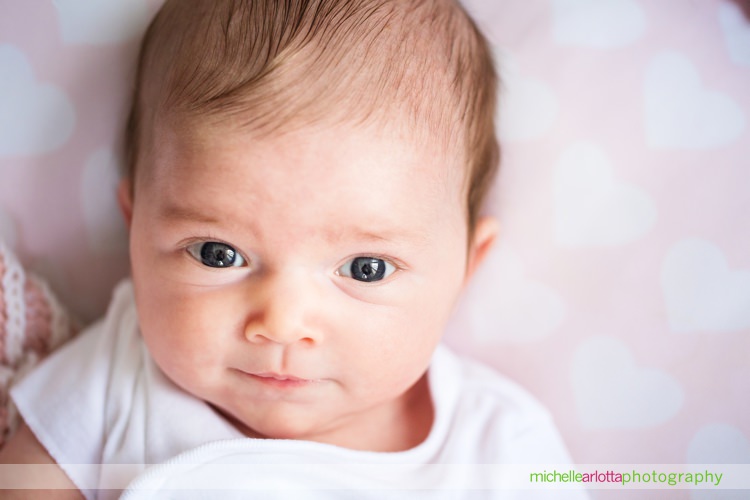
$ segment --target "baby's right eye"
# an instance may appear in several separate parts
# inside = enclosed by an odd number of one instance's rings
[[[209,267],[215,268],[236,267],[242,267],[247,265],[245,260],[232,246],[219,242],[198,242],[188,246],[187,251],[197,260]]]

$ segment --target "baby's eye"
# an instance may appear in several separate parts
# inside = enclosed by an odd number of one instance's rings
[[[383,259],[372,257],[356,257],[346,263],[337,270],[338,274],[364,282],[371,282],[380,281],[394,272],[396,268],[391,264]]]
[[[226,244],[218,242],[198,242],[187,247],[187,251],[195,258],[207,266],[215,268],[238,267],[246,265],[244,258],[233,248]]]

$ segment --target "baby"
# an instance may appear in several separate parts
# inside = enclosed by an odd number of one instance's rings
[[[129,229],[132,279],[118,286],[106,316],[48,359],[11,392],[25,422],[2,452],[3,463],[58,463],[55,498],[114,498],[129,484],[125,497],[185,487],[192,479],[203,489],[219,473],[236,490],[258,481],[298,486],[291,499],[326,488],[360,497],[368,478],[352,475],[323,478],[311,467],[284,468],[284,464],[366,464],[402,466],[424,480],[420,467],[435,464],[567,463],[568,456],[547,412],[520,388],[481,365],[456,356],[439,342],[458,296],[496,239],[497,222],[478,213],[497,167],[499,153],[493,123],[497,84],[489,46],[465,12],[451,0],[168,0],[148,29],[142,46],[127,138],[129,168],[119,190],[119,201]],[[141,464],[113,487],[104,466],[111,464]],[[450,496],[447,473],[432,476],[421,488]],[[194,464],[188,473],[156,465],[166,461]],[[226,463],[246,464],[241,475],[227,476]],[[279,464],[278,480],[262,465]],[[98,464],[92,473],[70,464]],[[539,498],[540,490],[514,493]],[[192,490],[187,488],[175,496],[184,499]]]

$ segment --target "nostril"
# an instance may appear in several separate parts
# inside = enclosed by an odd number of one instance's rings
[[[252,343],[260,344],[272,341],[261,326],[257,324],[248,324],[244,329],[243,334],[244,338]]]

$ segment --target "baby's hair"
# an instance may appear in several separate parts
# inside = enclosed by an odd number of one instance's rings
[[[395,115],[404,120],[412,136],[454,153],[464,166],[469,234],[473,232],[478,212],[498,167],[499,150],[494,127],[497,81],[489,44],[463,9],[454,0],[167,0],[145,33],[138,64],[135,91],[126,134],[127,176],[135,183],[136,167],[150,146],[150,132],[157,122],[206,124],[227,121],[262,135],[322,123],[376,123],[391,127]]]

